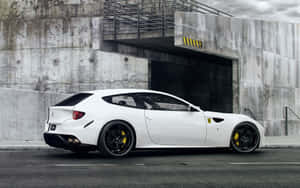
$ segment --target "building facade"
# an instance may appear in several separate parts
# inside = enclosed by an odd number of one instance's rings
[[[290,111],[287,128],[284,113],[285,106],[293,111],[300,112],[299,52],[300,48],[299,38],[300,30],[299,24],[273,21],[254,20],[245,18],[240,18],[193,0],[188,1],[178,0],[126,0],[122,1],[112,0],[19,0],[9,1],[2,0],[0,6],[0,105],[4,107],[1,114],[0,141],[11,140],[40,140],[49,105],[68,95],[79,91],[112,88],[146,88],[164,91],[180,96],[205,110],[248,114],[263,124],[266,129],[266,135],[284,135],[288,127],[288,135],[300,135],[300,123]]]

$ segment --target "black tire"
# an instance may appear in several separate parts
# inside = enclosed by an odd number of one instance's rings
[[[135,142],[135,135],[133,129],[126,123],[122,121],[113,121],[109,123],[104,127],[98,140],[98,148],[100,152],[103,156],[110,157],[122,157],[126,155],[131,151],[134,146]]]
[[[235,127],[234,131],[232,133],[230,143],[232,149],[237,152],[242,153],[248,153],[253,152],[259,147],[260,139],[260,135],[258,130],[256,126],[251,123],[245,122],[246,123],[242,123]]]

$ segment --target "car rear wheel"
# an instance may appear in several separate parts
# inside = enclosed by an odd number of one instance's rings
[[[100,151],[102,155],[106,156],[117,157],[121,157],[126,155],[130,152],[133,147],[135,142],[135,138],[134,133],[132,129],[127,123],[120,121],[114,121],[105,126],[100,137],[98,145]]]
[[[242,123],[235,128],[231,137],[231,148],[235,151],[242,153],[247,153],[255,151],[258,148],[260,140],[260,137],[258,129],[253,124],[249,123]]]

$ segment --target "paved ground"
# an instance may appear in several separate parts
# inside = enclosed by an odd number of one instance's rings
[[[108,159],[102,158],[96,153],[82,155],[78,155],[59,150],[4,150],[0,151],[0,187],[77,187],[126,187],[130,188],[139,187],[156,187],[154,188],[167,187],[173,188],[180,187],[279,187],[300,187],[300,149],[267,149],[250,154],[240,154],[234,153],[224,150],[198,150],[176,151],[146,151],[133,153],[126,158],[118,159]]]

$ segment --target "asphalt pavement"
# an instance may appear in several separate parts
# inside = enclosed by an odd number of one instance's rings
[[[145,187],[165,188],[188,187],[275,187],[300,187],[300,148],[287,148],[285,149],[265,149],[249,154],[243,154],[233,153],[227,150],[196,150],[140,151],[131,153],[128,157],[119,159],[103,158],[97,153],[83,154],[78,155],[64,150],[4,150],[0,151],[0,187],[56,187],[120,187],[124,188]]]

